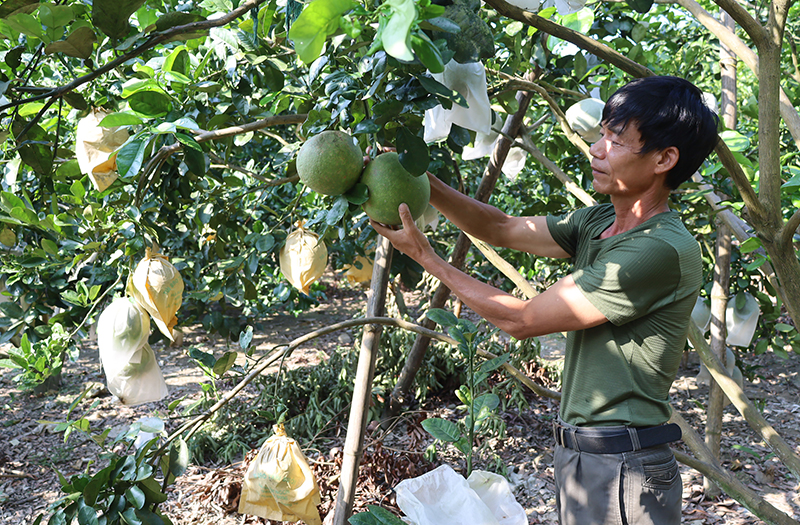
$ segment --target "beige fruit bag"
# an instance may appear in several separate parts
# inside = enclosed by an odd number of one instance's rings
[[[136,302],[139,306],[148,312],[161,332],[173,341],[172,329],[177,323],[176,314],[181,305],[184,284],[179,272],[169,261],[167,257],[159,253],[157,246],[147,248],[145,258],[138,264],[127,285],[127,292]]]
[[[129,134],[126,128],[114,127],[107,128],[100,126],[100,122],[109,114],[101,109],[93,109],[88,115],[80,120],[77,126],[75,151],[81,172],[88,175],[96,190],[101,192],[108,188],[118,177],[116,161],[116,155],[111,155],[128,140]]]
[[[327,264],[327,249],[324,243],[319,241],[318,235],[305,229],[301,225],[287,236],[286,242],[279,255],[280,269],[291,285],[305,294],[309,294],[310,286],[320,278],[324,272]]]
[[[274,427],[275,434],[265,441],[257,455],[250,464],[244,478],[238,513],[259,516],[270,520],[285,521],[293,521],[302,520],[309,525],[321,525],[321,519],[317,507],[321,503],[319,489],[306,459],[296,441],[286,435],[283,425],[279,424]]]

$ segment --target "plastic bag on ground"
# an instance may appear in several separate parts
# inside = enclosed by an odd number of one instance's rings
[[[172,328],[177,324],[176,314],[181,305],[184,284],[179,272],[169,261],[167,257],[159,253],[157,248],[146,248],[146,256],[137,266],[128,284],[128,293],[134,298],[138,305],[147,311],[152,317],[160,331],[172,341],[174,340],[172,332]]]
[[[395,488],[397,504],[412,525],[501,525],[491,510],[481,499],[464,478],[447,465],[443,465],[418,477],[402,481]]]
[[[474,470],[467,479],[470,488],[475,491],[483,502],[490,509],[500,525],[527,525],[528,521],[524,508],[517,501],[507,480],[502,475],[480,470]]]
[[[112,376],[106,372],[108,390],[120,399],[123,404],[131,406],[150,402],[159,401],[168,395],[168,390],[154,353],[149,344],[145,343],[140,349],[136,351],[117,374]]]
[[[150,334],[150,321],[147,313],[128,298],[116,298],[113,302],[102,311],[97,323],[97,340],[100,358],[108,378],[116,377],[130,361],[132,357],[147,341]]]
[[[275,425],[275,434],[265,441],[257,455],[249,465],[243,481],[238,513],[259,516],[270,520],[285,521],[293,521],[302,520],[309,525],[322,525],[317,506],[321,503],[319,489],[306,459],[296,441],[286,435],[283,425]]]

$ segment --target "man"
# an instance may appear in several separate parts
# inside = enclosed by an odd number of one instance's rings
[[[556,441],[554,463],[560,522],[564,525],[611,524],[679,524],[681,515],[681,482],[674,456],[666,443],[680,439],[680,430],[666,423],[670,416],[668,393],[684,347],[691,312],[702,282],[700,247],[669,207],[669,194],[697,170],[717,143],[717,117],[704,103],[697,87],[677,77],[651,77],[632,81],[612,95],[604,108],[601,139],[590,148],[594,190],[609,196],[611,202],[554,217],[511,217],[494,207],[466,197],[430,175],[432,204],[459,228],[490,244],[554,258],[572,257],[573,272],[531,300],[521,300],[464,274],[438,257],[424,235],[415,227],[406,205],[400,205],[403,229],[395,230],[373,222],[373,227],[451,289],[463,302],[488,321],[518,339],[568,330],[559,421],[554,426]]]

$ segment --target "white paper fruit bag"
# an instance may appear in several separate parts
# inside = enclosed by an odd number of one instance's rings
[[[115,377],[124,368],[131,358],[147,341],[150,334],[150,321],[148,315],[129,298],[117,298],[103,310],[98,320],[97,327],[97,335],[100,358],[108,378]]]
[[[107,376],[107,385],[110,392],[119,398],[124,405],[136,405],[150,402],[159,401],[168,395],[168,390],[154,353],[149,344],[145,343],[142,347],[133,354],[129,360],[115,376]]]
[[[169,261],[167,257],[159,253],[156,247],[146,249],[146,256],[137,266],[128,283],[127,290],[137,303],[150,314],[160,331],[172,341],[173,339],[172,329],[177,323],[176,314],[181,305],[184,284],[179,272]]]
[[[274,426],[275,434],[265,441],[257,455],[250,464],[244,477],[239,507],[239,514],[248,514],[279,521],[293,521],[302,520],[309,525],[322,525],[317,506],[320,502],[319,489],[306,459],[296,441],[286,435],[283,424]]]

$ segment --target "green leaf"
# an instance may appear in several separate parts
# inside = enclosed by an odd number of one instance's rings
[[[424,429],[436,439],[447,442],[456,442],[461,436],[461,431],[457,424],[451,421],[439,418],[429,418],[422,421],[421,424]]]
[[[353,525],[406,525],[403,521],[389,511],[381,507],[373,505],[367,505],[368,511],[351,516],[348,521]]]
[[[790,332],[795,329],[794,328],[793,326],[785,323],[776,323],[775,327],[777,331],[782,332]]]
[[[78,525],[99,525],[97,517],[97,511],[93,507],[89,506],[84,506],[79,509],[78,514]]]
[[[109,128],[122,126],[143,124],[144,120],[138,116],[127,112],[116,112],[108,115],[100,121],[99,126]]]
[[[120,40],[126,37],[130,29],[129,20],[132,14],[145,4],[146,0],[93,0],[92,5],[92,23],[112,39]]]
[[[588,8],[583,8],[578,11],[561,17],[560,24],[568,28],[586,35],[592,27],[595,19],[593,10]]]
[[[160,91],[152,90],[141,90],[131,95],[127,99],[131,109],[135,112],[140,114],[146,117],[153,118],[165,116],[172,108],[172,103],[169,96]]]
[[[475,399],[472,409],[474,419],[477,423],[489,416],[500,404],[500,399],[496,394],[490,393],[482,395]]]
[[[650,9],[654,1],[655,0],[627,0],[628,5],[634,10],[640,13],[647,13]]]
[[[15,232],[10,228],[4,228],[0,230],[0,243],[8,247],[14,247],[17,242],[17,237]]]
[[[733,130],[726,130],[719,133],[720,137],[732,152],[742,152],[750,148],[750,140],[746,137],[738,132]]]
[[[136,485],[132,485],[125,493],[126,500],[131,504],[137,509],[142,509],[146,502],[146,498],[144,493],[141,488]]]
[[[190,454],[189,449],[186,443],[182,438],[179,438],[175,441],[173,441],[169,456],[169,472],[177,478],[182,475],[188,467],[190,459]],[[224,355],[232,354],[229,352]]]
[[[95,505],[98,496],[101,491],[107,484],[109,480],[110,474],[113,468],[109,466],[96,473],[85,487],[83,491],[84,500],[87,505],[91,506]]]
[[[58,254],[58,245],[50,239],[46,239],[42,239],[41,244],[44,251],[52,255]]]
[[[256,240],[255,247],[259,252],[263,253],[268,252],[274,247],[275,243],[274,237],[268,234],[266,235],[262,235]]]
[[[118,171],[121,177],[132,177],[138,174],[143,162],[145,151],[148,143],[143,139],[133,139],[123,145],[117,154],[116,161]]]
[[[158,503],[162,503],[167,500],[168,496],[162,492],[160,484],[156,480],[151,477],[138,481],[138,485],[146,495],[148,505],[149,504]]]
[[[444,327],[448,327],[456,325],[459,319],[451,312],[441,309],[436,308],[434,309],[430,309],[426,314],[427,318]]]
[[[325,222],[331,226],[336,225],[344,216],[349,207],[349,202],[345,196],[338,195],[333,205],[326,215]]]
[[[136,514],[136,509],[129,507],[122,512],[121,516],[124,522],[128,525],[142,525],[142,521]]]
[[[190,171],[196,175],[201,176],[205,175],[206,171],[206,158],[201,146],[191,137],[182,133],[176,133],[176,137],[185,147],[183,148],[184,160]]]
[[[70,6],[53,4],[44,4],[44,3],[39,6],[38,16],[41,23],[50,28],[56,28],[65,26],[75,18],[73,10]]]
[[[459,105],[466,108],[469,107],[464,96],[463,96],[457,91],[450,89],[431,77],[423,76],[416,77],[421,85],[427,92],[436,96],[441,100],[443,99]]]
[[[18,11],[22,11],[33,12],[39,4],[39,0],[7,0],[0,3],[0,19],[4,19]]]
[[[235,363],[237,356],[237,352],[227,352],[217,360],[213,367],[213,371],[218,377],[222,377]],[[176,474],[177,477],[180,474]]]
[[[146,508],[140,510],[136,510],[136,515],[141,521],[142,525],[165,525],[161,517]]]
[[[338,29],[340,20],[343,14],[349,11],[358,5],[354,0],[313,0],[302,12],[292,25],[288,33],[289,38],[294,42],[297,55],[305,64],[309,64],[318,58],[327,37]]]
[[[40,39],[40,40],[44,38],[44,34],[42,30],[41,23],[31,15],[26,13],[16,13],[5,20],[8,25],[17,32]]]
[[[411,36],[411,44],[415,55],[431,73],[442,73],[444,70],[444,62],[440,51],[425,33],[419,32]]]
[[[404,169],[414,176],[421,176],[427,171],[430,161],[430,156],[428,146],[422,138],[412,134],[406,127],[402,127],[397,130],[396,143],[397,151],[399,155],[399,160]]]
[[[369,198],[369,188],[365,184],[358,182],[349,190],[343,195],[347,200],[349,202],[356,205],[360,205],[366,202]]]
[[[75,30],[64,40],[52,42],[45,47],[45,53],[51,54],[58,53],[77,58],[86,59],[90,57],[92,53],[94,44],[97,40],[95,33],[90,27],[82,26]]]
[[[413,60],[413,55],[409,46],[410,42],[410,30],[416,19],[416,7],[413,0],[385,0],[384,5],[389,7],[390,16],[388,20],[379,30],[379,36],[384,49],[387,54],[399,60],[408,62]]]
[[[754,236],[749,238],[740,245],[740,253],[744,254],[752,252],[762,247],[762,243],[760,239]]]

